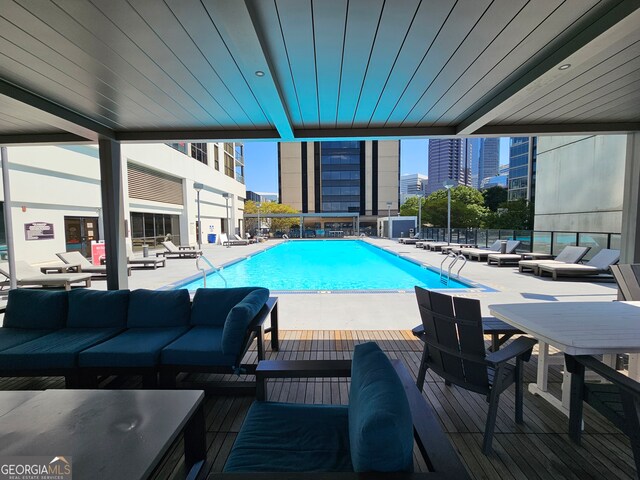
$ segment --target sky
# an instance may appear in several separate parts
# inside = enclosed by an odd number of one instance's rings
[[[247,190],[258,192],[267,192],[276,193],[278,189],[277,166],[277,142],[244,142],[245,171],[245,182]],[[401,140],[401,175],[417,173],[427,175],[427,155],[428,139],[415,139],[413,140]],[[509,149],[507,136],[500,139],[500,165],[508,164]]]

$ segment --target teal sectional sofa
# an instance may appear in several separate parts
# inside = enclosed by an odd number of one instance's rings
[[[187,290],[163,291],[139,290],[99,291],[82,289],[69,292],[22,289],[10,291],[3,326],[0,330],[0,376],[64,376],[68,387],[96,387],[98,375],[129,374],[142,374],[146,386],[156,386],[158,373],[164,366],[175,372],[177,358],[192,368],[229,373],[241,371],[241,359],[255,337],[262,342],[261,327],[270,310],[264,306],[269,301],[273,305],[267,289],[255,287],[236,289],[202,289],[197,291],[192,304]]]

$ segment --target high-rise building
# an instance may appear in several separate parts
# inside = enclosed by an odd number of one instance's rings
[[[289,205],[303,213],[322,213],[324,218],[329,217],[331,213],[359,213],[361,226],[369,222],[376,222],[379,215],[398,214],[399,203],[400,141],[330,141],[328,142],[294,142],[280,143],[278,149],[278,175],[280,203]],[[392,207],[386,206],[389,201]]]
[[[426,194],[428,179],[427,175],[417,174],[409,174],[400,176],[400,198],[401,204],[405,203],[406,199],[413,196]]]
[[[508,188],[508,201],[523,199],[534,201],[535,193],[535,181],[537,146],[537,137],[511,137],[510,142],[509,169]]]
[[[468,138],[466,141],[466,159],[469,171],[469,185],[475,188],[479,188],[480,186],[479,171],[478,173],[479,165],[479,159],[481,142],[481,138]]]
[[[480,184],[486,178],[498,176],[499,172],[499,138],[482,138],[480,141],[480,147],[478,165],[478,180]]]
[[[447,179],[452,179],[458,182],[458,184],[470,184],[470,179],[468,161],[466,153],[467,145],[465,139],[430,139],[428,149],[428,176],[427,195],[444,188],[443,184]]]

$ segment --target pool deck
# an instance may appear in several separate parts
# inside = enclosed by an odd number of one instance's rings
[[[341,293],[308,293],[279,294],[280,323],[283,330],[402,330],[411,328],[420,323],[414,292],[408,291],[404,293],[369,293],[363,294]],[[542,278],[518,273],[517,267],[502,267],[488,266],[483,262],[469,261],[462,271],[462,277],[490,288],[485,291],[467,291],[456,294],[481,300],[484,315],[488,314],[488,305],[498,303],[544,302],[569,301],[600,301],[615,300],[617,291],[615,283],[598,283],[591,281],[553,281],[548,277]],[[194,259],[167,259],[165,269],[134,269],[129,280],[129,289],[141,288],[158,289],[198,274]],[[203,245],[204,254],[217,267],[251,255],[281,242],[281,240],[270,240],[264,243],[244,246],[223,247],[219,245]],[[445,256],[385,239],[367,239],[373,244],[438,269]],[[106,288],[105,280],[95,280],[91,288],[102,289]]]

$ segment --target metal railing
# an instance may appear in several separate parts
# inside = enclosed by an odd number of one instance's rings
[[[497,240],[517,240],[521,242],[516,252],[538,252],[556,255],[566,246],[570,245],[585,246],[591,247],[584,260],[587,261],[603,248],[620,249],[621,237],[620,233],[582,232],[518,230],[466,228],[451,228],[451,239],[447,238],[447,228],[428,227],[423,229],[421,238],[436,241],[449,241],[453,243],[474,244],[480,247],[488,247]]]
[[[196,269],[202,272],[203,280],[203,287],[206,288],[207,286],[207,270],[203,267],[200,266],[200,260],[203,260],[210,268],[209,272],[213,271],[213,273],[217,273],[223,281],[226,289],[227,287],[227,281],[221,273],[219,269],[213,265],[211,261],[207,257],[203,255],[199,255],[196,259]]]

